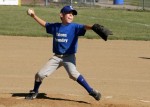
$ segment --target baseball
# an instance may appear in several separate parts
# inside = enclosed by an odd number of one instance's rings
[[[79,2],[76,1],[73,3],[77,4]]]
[[[28,9],[27,12],[27,14],[31,16],[33,13],[34,15],[34,13],[33,9]]]

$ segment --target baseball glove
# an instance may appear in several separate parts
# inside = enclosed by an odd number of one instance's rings
[[[113,35],[112,31],[111,31],[105,27],[101,25],[97,24],[95,24],[92,26],[92,30],[100,36],[103,40],[107,41],[107,39],[109,35]]]

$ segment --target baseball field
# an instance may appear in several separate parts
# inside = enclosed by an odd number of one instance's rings
[[[79,71],[83,74],[88,82],[95,88],[101,92],[102,96],[101,101],[96,101],[91,97],[88,94],[81,86],[74,81],[69,78],[64,68],[60,68],[50,76],[44,80],[43,84],[41,85],[39,98],[34,100],[25,100],[24,97],[33,86],[34,79],[34,75],[47,61],[52,55],[51,48],[52,40],[51,38],[35,37],[29,37],[7,36],[0,36],[0,82],[0,107],[150,107],[150,70],[150,46],[149,41],[134,41],[112,40],[108,40],[107,42],[97,39],[79,39],[79,47],[77,57],[77,67]]]
[[[149,11],[135,11],[121,10],[97,8],[90,8],[89,10],[84,8],[78,8],[80,13],[75,19],[75,22],[88,24],[99,23],[106,26],[113,31],[114,35],[110,36],[107,42],[104,41],[91,31],[86,33],[86,38],[80,38],[78,51],[76,55],[77,59],[77,69],[85,78],[91,86],[101,92],[102,96],[101,100],[99,101],[94,100],[79,84],[69,78],[64,68],[63,67],[59,69],[50,76],[44,80],[39,91],[41,92],[36,100],[25,100],[24,98],[33,87],[35,73],[52,57],[52,38],[45,33],[45,29],[40,26],[31,18],[27,16],[26,11],[29,7],[24,6],[20,7],[10,6],[0,6],[0,107],[150,107],[150,41],[150,28]],[[48,21],[59,21],[59,8],[39,7],[33,7],[40,17]],[[86,39],[91,38],[93,39]]]

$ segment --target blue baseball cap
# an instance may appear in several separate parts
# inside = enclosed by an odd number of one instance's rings
[[[77,15],[77,11],[71,6],[65,6],[61,9],[60,13],[67,13],[72,12],[74,14],[72,15]]]

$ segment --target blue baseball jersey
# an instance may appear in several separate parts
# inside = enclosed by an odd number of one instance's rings
[[[84,36],[86,31],[84,27],[84,25],[75,23],[70,23],[66,25],[64,25],[61,23],[46,23],[45,28],[46,26],[46,32],[53,35],[53,52],[56,54],[60,55],[64,54],[62,55],[69,54],[73,54],[77,52],[78,42],[78,37],[80,36]]]

